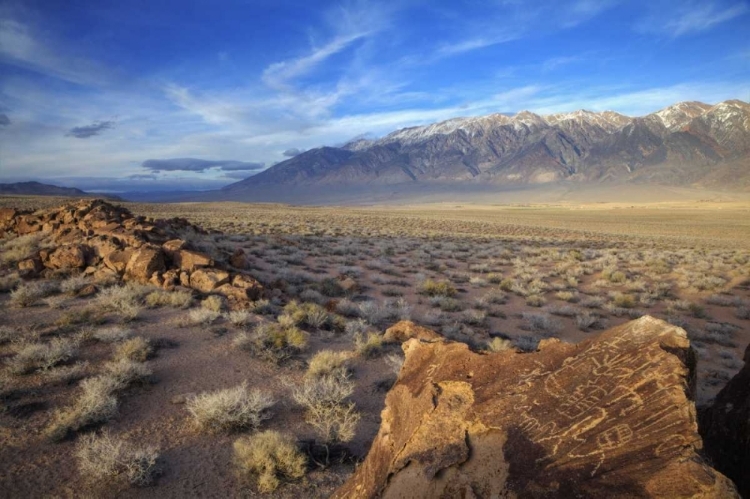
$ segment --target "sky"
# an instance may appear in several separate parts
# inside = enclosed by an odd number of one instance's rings
[[[0,0],[0,182],[31,180],[108,192],[213,189],[240,180],[313,147],[341,145],[357,137],[377,138],[397,129],[457,117],[528,110],[541,114],[587,109],[593,111],[613,110],[632,116],[645,115],[680,101],[697,100],[713,104],[729,99],[750,100],[750,0],[448,0],[333,1],[249,0]]]

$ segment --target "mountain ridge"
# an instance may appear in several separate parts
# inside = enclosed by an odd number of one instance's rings
[[[622,182],[631,183],[654,182],[669,185],[743,190],[750,188],[750,104],[739,100],[731,100],[712,105],[694,101],[680,102],[642,117],[630,117],[611,111],[595,112],[584,110],[546,115],[523,111],[511,116],[498,113],[483,116],[454,118],[440,122],[397,130],[375,140],[360,139],[340,147],[322,147],[309,150],[251,177],[225,187],[220,191],[234,195],[266,186],[342,186],[387,185],[418,182],[487,183],[506,186],[563,182]]]

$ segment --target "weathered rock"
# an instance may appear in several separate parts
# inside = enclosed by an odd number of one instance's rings
[[[226,271],[214,269],[200,269],[190,274],[190,287],[202,292],[207,293],[211,292],[218,287],[229,282],[230,274]]]
[[[412,322],[413,321],[404,320],[387,329],[382,339],[387,342],[395,342],[402,343],[412,338],[425,341],[430,341],[442,339],[443,337],[437,333],[427,328],[419,326]]]
[[[214,261],[207,255],[194,251],[182,249],[174,252],[172,255],[173,262],[179,269],[191,272],[199,268],[214,266]]]
[[[236,274],[232,280],[232,285],[243,290],[249,300],[258,300],[262,295],[263,287],[257,280],[246,274]]]
[[[663,321],[646,316],[578,344],[549,343],[539,352],[523,354],[510,351],[487,354],[471,352],[467,345],[444,340],[425,342],[412,338],[402,345],[406,358],[396,383],[387,395],[380,429],[363,464],[333,496],[337,498],[430,498],[527,497],[531,498],[606,497],[690,497],[713,498],[738,497],[732,482],[701,460],[691,383],[694,378],[694,356],[684,331]]]
[[[50,254],[48,260],[45,264],[47,267],[55,269],[82,269],[86,267],[86,252],[83,246],[79,244],[70,244],[58,248]]]
[[[148,282],[152,275],[156,272],[161,272],[165,271],[164,256],[160,248],[144,246],[134,251],[125,269],[125,278],[145,283]]]
[[[228,298],[239,301],[245,301],[249,299],[248,295],[247,290],[234,286],[230,284],[224,284],[215,288],[214,292],[222,295]]]
[[[715,467],[734,481],[742,497],[750,497],[750,345],[747,346],[744,356],[745,365],[735,377],[730,380],[717,396],[712,406],[703,412],[700,419],[700,427],[705,446],[705,450]]]
[[[133,249],[125,249],[123,250],[118,250],[108,254],[102,259],[105,266],[117,273],[120,274],[124,273],[125,269],[133,254]]]
[[[234,267],[238,269],[247,269],[248,263],[247,256],[242,248],[237,248],[229,258],[229,263]]]
[[[79,297],[89,297],[95,295],[98,290],[96,286],[92,284],[90,284],[80,289],[76,294]]]
[[[20,261],[17,266],[18,267],[19,275],[26,278],[39,276],[38,275],[44,268],[41,260],[38,256]]]
[[[48,269],[85,269],[84,274],[102,282],[122,278],[156,285],[169,289],[178,284],[208,293],[225,284],[224,294],[239,300],[257,299],[262,294],[262,286],[255,279],[244,275],[230,282],[232,277],[222,264],[217,264],[209,255],[188,249],[187,244],[181,237],[184,233],[207,234],[204,230],[181,218],[157,220],[141,216],[133,216],[126,208],[114,206],[104,201],[87,199],[68,204],[54,209],[34,211],[20,211],[13,209],[0,209],[0,232],[20,235],[44,231],[47,238],[56,244],[56,248],[39,250],[38,259],[21,262],[19,269],[21,274],[29,278],[51,272],[39,268],[39,264]],[[234,254],[245,256],[241,249]]]
[[[186,244],[185,240],[179,239],[173,239],[166,242],[162,245],[163,250],[171,257],[173,253],[178,251],[184,248]]]

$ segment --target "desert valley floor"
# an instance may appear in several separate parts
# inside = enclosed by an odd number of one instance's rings
[[[238,311],[229,300],[133,283],[124,288],[70,271],[57,271],[42,279],[21,280],[16,265],[42,248],[54,249],[44,232],[0,240],[0,440],[0,497],[230,497],[259,495],[256,486],[236,471],[232,445],[244,431],[201,431],[185,403],[195,395],[245,384],[274,399],[259,426],[292,434],[312,458],[305,475],[272,491],[273,497],[327,497],[349,477],[368,450],[380,426],[385,397],[395,380],[403,358],[400,345],[383,342],[382,332],[405,318],[479,351],[509,348],[532,352],[540,340],[553,337],[577,343],[605,330],[648,314],[685,329],[698,359],[696,405],[704,407],[743,366],[742,355],[750,340],[750,202],[695,202],[651,204],[463,205],[440,203],[419,206],[315,207],[244,203],[122,204],[134,214],[157,219],[184,218],[209,232],[186,231],[183,238],[197,251],[234,268],[241,268],[263,284],[263,295]],[[346,368],[352,392],[345,407],[354,407],[360,418],[351,435],[340,435],[339,442],[325,449],[316,443],[316,430],[294,392],[310,377],[311,359],[325,349],[340,352],[338,368]],[[73,456],[82,438],[101,428],[125,440],[158,447],[158,475],[148,487],[131,487],[119,478],[93,480],[80,470]],[[104,422],[82,426],[54,439],[54,423],[79,395],[79,381],[104,372],[113,357],[137,358],[139,343],[144,377],[117,393],[117,413]],[[305,340],[285,339],[288,350],[270,353],[247,347],[258,327],[293,326]],[[56,361],[20,364],[25,347],[55,343],[66,352]],[[72,201],[67,199],[2,197],[0,207],[47,209]]]

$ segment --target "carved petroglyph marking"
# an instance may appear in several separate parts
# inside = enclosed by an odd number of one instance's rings
[[[633,437],[633,432],[628,424],[620,424],[611,428],[610,428],[597,436],[597,445],[599,450],[611,450],[622,446],[630,441]]]
[[[608,394],[603,388],[596,386],[579,386],[570,397],[563,402],[556,410],[569,419],[575,419],[579,417],[589,410],[597,406],[602,399]]]

